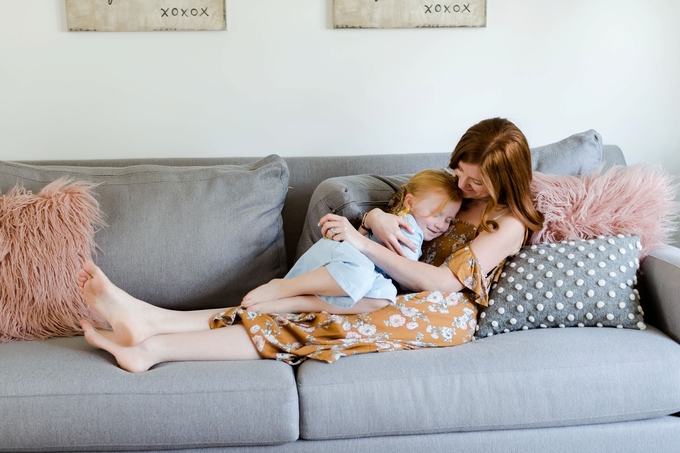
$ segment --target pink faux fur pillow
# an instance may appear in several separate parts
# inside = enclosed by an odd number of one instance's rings
[[[80,334],[79,319],[87,319],[105,327],[105,323],[85,302],[76,283],[76,276],[84,261],[90,258],[95,246],[94,231],[104,225],[98,203],[91,193],[93,184],[60,179],[46,186],[36,196],[18,185],[0,198],[0,342],[22,339],[42,339],[58,336],[70,336]]]
[[[671,235],[676,229],[675,221],[679,207],[674,200],[677,189],[670,176],[658,165],[651,166],[638,164],[626,167],[616,166],[601,174],[601,169],[592,175],[576,176],[558,176],[535,172],[531,186],[537,208],[546,216],[543,230],[532,235],[530,243],[534,244],[567,240],[589,239],[602,235],[606,236],[623,234],[639,236],[642,246],[640,259],[647,255],[650,251],[669,241]]]

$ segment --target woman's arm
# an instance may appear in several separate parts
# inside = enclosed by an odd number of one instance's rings
[[[447,266],[436,267],[432,265],[418,261],[414,261],[395,254],[379,244],[372,241],[372,244],[366,244],[366,248],[359,250],[403,287],[415,292],[431,290],[452,291],[459,291],[463,289],[463,285]]]
[[[377,243],[359,234],[344,217],[329,214],[322,219],[322,234],[332,228],[336,228],[337,234],[333,240],[346,240],[370,259],[378,266],[403,286],[413,291],[437,290],[446,291],[459,291],[463,289],[463,285],[447,266],[436,267],[425,263],[410,260],[394,253]],[[514,254],[521,247],[524,237],[525,228],[523,224],[509,214],[496,220],[500,228],[493,232],[481,232],[470,244],[471,248],[484,272],[488,273],[508,256]]]

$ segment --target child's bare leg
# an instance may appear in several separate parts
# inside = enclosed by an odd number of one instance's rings
[[[343,296],[347,295],[324,266],[314,270],[291,278],[275,279],[249,292],[243,299],[242,306],[246,308],[259,303],[290,298],[296,296],[313,295]]]
[[[92,346],[105,350],[113,355],[121,368],[131,372],[142,372],[161,362],[183,361],[253,360],[262,358],[257,351],[244,327],[240,324],[207,331],[193,332],[152,336],[140,343],[133,346],[123,346],[116,342],[107,331],[97,331],[87,320],[82,323],[86,339]]]
[[[113,284],[99,268],[92,262],[88,260],[78,275],[78,283],[87,302],[106,319],[113,329],[113,334],[109,339],[125,346],[135,345],[154,335],[170,333],[190,332],[210,329],[209,320],[216,310],[212,309],[186,312],[163,309],[147,303],[133,297]]]
[[[280,299],[272,301],[267,301],[251,305],[246,309],[250,311],[264,313],[292,313],[325,312],[333,314],[359,314],[372,312],[383,308],[390,304],[389,300],[383,299],[363,298],[358,301],[350,308],[342,308],[331,305],[315,296],[295,296],[288,298]]]

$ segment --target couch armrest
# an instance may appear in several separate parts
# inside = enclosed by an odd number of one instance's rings
[[[646,321],[664,332],[680,344],[680,249],[669,245],[655,250],[641,261],[639,288]]]

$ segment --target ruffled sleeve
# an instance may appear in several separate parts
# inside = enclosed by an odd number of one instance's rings
[[[474,302],[484,307],[488,306],[488,294],[489,280],[485,277],[480,265],[470,245],[470,243],[454,251],[444,263],[458,279],[467,290],[471,291],[474,295]]]

